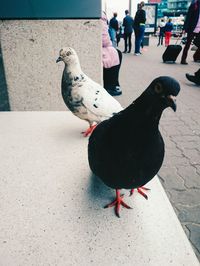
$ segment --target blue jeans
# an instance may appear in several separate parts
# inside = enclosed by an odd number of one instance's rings
[[[145,27],[143,24],[142,26],[138,26],[140,27],[134,29],[135,33],[135,53],[140,53],[140,49],[142,41],[144,36],[145,31]]]
[[[116,49],[117,45],[116,32],[116,30],[110,27],[109,28],[109,32],[110,38],[112,42],[113,47],[115,47]]]

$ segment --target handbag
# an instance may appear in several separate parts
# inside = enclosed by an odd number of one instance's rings
[[[196,35],[193,41],[193,44],[199,48],[200,48],[200,33]]]

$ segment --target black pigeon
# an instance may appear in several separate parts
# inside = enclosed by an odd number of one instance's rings
[[[163,139],[159,130],[159,123],[162,113],[165,108],[170,107],[176,112],[176,105],[175,98],[178,94],[180,90],[180,84],[174,79],[167,76],[162,76],[153,80],[146,90],[129,106],[112,117],[100,123],[95,129],[89,139],[88,150],[88,156],[90,168],[94,174],[101,178],[106,185],[116,190],[116,199],[105,207],[110,207],[115,206],[115,213],[119,218],[119,213],[120,205],[130,208],[123,200],[123,195],[120,195],[120,189],[132,189],[137,188],[141,194],[146,195],[141,189],[148,182],[157,174],[162,164],[165,152]]]

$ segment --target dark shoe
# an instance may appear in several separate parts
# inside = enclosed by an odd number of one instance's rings
[[[113,89],[108,90],[108,93],[113,96],[117,96],[122,94],[122,91],[120,87],[118,86],[117,86]]]
[[[187,73],[186,74],[186,78],[190,81],[198,85],[200,85],[200,81],[198,81],[196,77]]]
[[[189,64],[184,60],[185,61],[181,61],[181,64],[185,65]]]
[[[123,53],[127,53],[126,49],[125,51],[124,49]]]
[[[128,53],[131,53],[131,51],[128,51]]]

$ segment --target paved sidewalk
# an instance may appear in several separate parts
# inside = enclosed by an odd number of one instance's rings
[[[162,54],[165,50],[165,46],[156,47],[157,41],[153,36],[150,40],[150,46],[144,48],[148,49],[140,57],[133,54],[124,54],[120,75],[120,81],[123,92],[122,96],[116,97],[124,107],[131,103],[150,83],[155,78],[162,75],[166,75],[174,77],[180,82],[181,88],[181,92],[177,98],[177,112],[175,113],[169,109],[165,110],[161,119],[160,128],[164,138],[166,147],[165,159],[162,167],[158,174],[165,190],[190,241],[199,260],[200,260],[200,87],[197,86],[186,80],[185,75],[187,72],[192,74],[200,67],[199,63],[194,63],[192,57],[193,51],[189,52],[188,61],[189,65],[180,65],[180,54],[175,64],[166,64],[162,62]],[[121,40],[119,49],[123,52],[123,40]],[[176,42],[172,39],[171,43]]]

